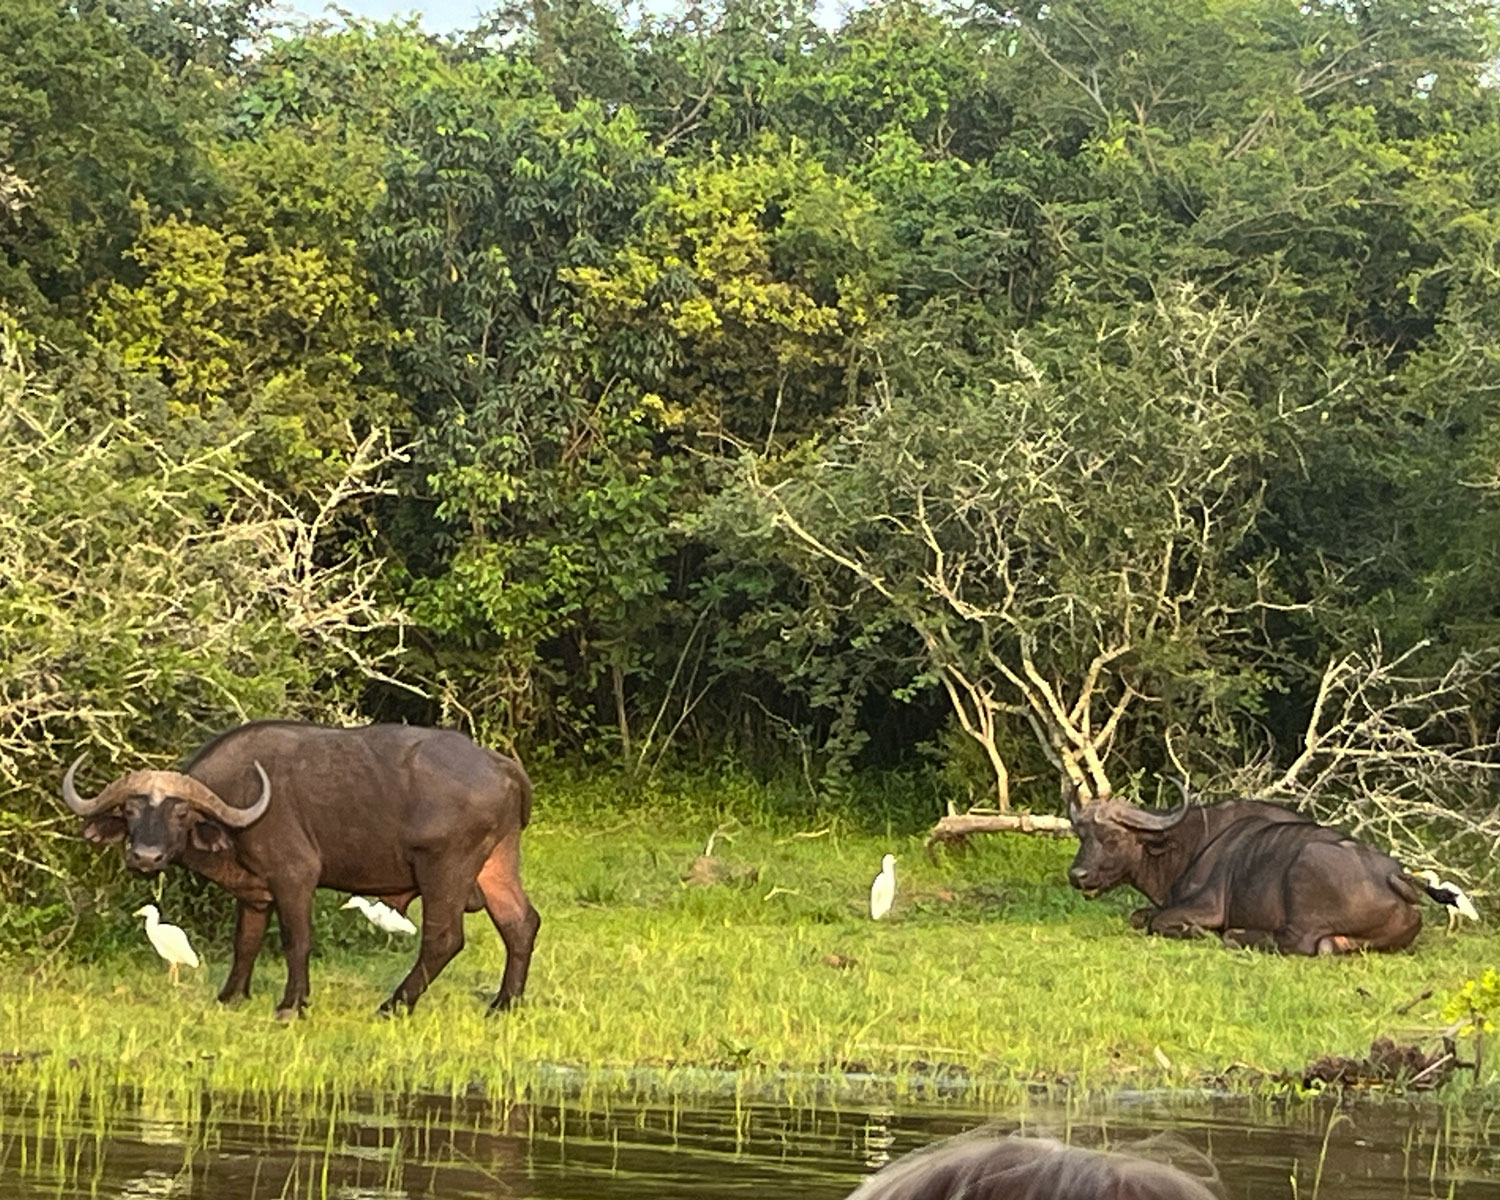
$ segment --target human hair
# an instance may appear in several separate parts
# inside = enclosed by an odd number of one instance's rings
[[[904,1157],[863,1182],[846,1200],[1224,1200],[1215,1169],[1206,1157],[1176,1138],[1156,1138],[1131,1146],[1132,1153],[1071,1147],[1051,1138],[1000,1137],[982,1133],[960,1136]],[[1191,1162],[1196,1169],[1190,1174],[1174,1162]]]

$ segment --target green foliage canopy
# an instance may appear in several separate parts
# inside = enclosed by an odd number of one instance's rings
[[[850,795],[857,766],[922,766],[971,795],[1012,782],[1019,794],[1073,754],[1096,786],[1293,758],[1328,662],[1383,639],[1435,671],[1500,643],[1500,48],[1495,11],[1475,1],[1075,0],[963,12],[895,0],[856,10],[824,30],[799,0],[738,0],[638,20],[594,0],[529,3],[491,13],[473,31],[432,39],[413,24],[311,25],[271,37],[242,0],[17,1],[0,14],[0,300],[56,383],[57,430],[112,430],[142,475],[206,461],[281,513],[319,521],[330,488],[368,461],[367,434],[390,427],[411,450],[321,529],[315,563],[379,565],[383,602],[401,610],[411,640],[391,666],[407,689],[311,654],[303,638],[267,649],[297,708],[305,680],[334,678],[366,715],[463,722],[532,756],[569,753],[651,774],[676,758],[792,771],[809,793]],[[182,515],[210,540],[245,510],[184,481]],[[1472,741],[1490,741],[1500,710],[1481,688],[1470,715]],[[179,726],[112,739],[164,752]],[[258,625],[220,650],[261,660]],[[958,780],[976,764],[994,778],[978,790]],[[121,668],[102,637],[99,678]]]

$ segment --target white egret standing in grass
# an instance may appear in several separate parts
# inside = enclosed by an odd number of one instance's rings
[[[878,920],[886,916],[892,905],[896,888],[895,867],[895,856],[888,853],[883,856],[881,870],[872,883],[870,894],[870,914],[872,919]]]
[[[161,922],[158,909],[154,904],[148,904],[135,911],[134,916],[146,918],[145,930],[149,940],[157,952],[169,965],[169,978],[174,985],[179,982],[179,965],[186,965],[196,969],[199,965],[199,959],[190,944],[184,931],[179,927]]]
[[[1433,870],[1424,870],[1416,873],[1417,877],[1425,881],[1429,886],[1429,895],[1449,908],[1448,921],[1450,931],[1456,927],[1460,917],[1466,917],[1477,922],[1480,918],[1477,910],[1468,896],[1456,884],[1442,879]]]
[[[371,923],[388,934],[401,933],[411,935],[417,933],[417,929],[413,922],[400,913],[379,901],[372,901],[360,896],[351,896],[342,909],[358,908]]]

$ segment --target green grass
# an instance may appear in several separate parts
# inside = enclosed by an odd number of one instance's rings
[[[525,878],[544,919],[525,1005],[502,1018],[486,1018],[483,998],[497,985],[504,952],[483,915],[470,916],[468,944],[409,1017],[383,1022],[372,1014],[411,963],[415,945],[372,932],[313,959],[313,1006],[303,1021],[278,1025],[272,1011],[285,975],[273,935],[262,955],[254,998],[233,1010],[213,1000],[228,965],[228,938],[197,946],[206,966],[173,989],[146,941],[97,963],[8,968],[0,1003],[0,1053],[44,1052],[3,1072],[0,1083],[55,1097],[130,1088],[161,1097],[210,1091],[260,1100],[273,1110],[283,1097],[336,1093],[580,1090],[586,1096],[770,1091],[793,1100],[856,1085],[846,1075],[878,1072],[885,1093],[908,1097],[928,1084],[936,1067],[970,1084],[969,1103],[1005,1100],[1035,1082],[1091,1090],[1196,1086],[1234,1066],[1229,1081],[1295,1068],[1326,1053],[1362,1053],[1376,1035],[1415,1036],[1437,1028],[1440,1004],[1467,979],[1500,959],[1500,936],[1472,928],[1450,937],[1436,908],[1412,953],[1335,959],[1287,958],[1145,937],[1124,922],[1139,898],[1124,891],[1089,902],[1065,884],[1073,843],[999,834],[966,854],[926,861],[919,839],[850,834],[837,827],[740,827],[714,847],[719,858],[760,872],[753,883],[692,888],[679,881],[715,822],[662,813],[618,817],[602,827],[540,823],[525,835]],[[886,849],[899,854],[897,903],[891,920],[873,924],[864,912],[869,884]],[[320,892],[319,907],[334,910],[343,897]]]

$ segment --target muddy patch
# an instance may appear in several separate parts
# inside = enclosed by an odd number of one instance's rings
[[[1436,1090],[1448,1082],[1458,1070],[1473,1070],[1474,1064],[1460,1060],[1453,1039],[1444,1036],[1437,1047],[1428,1050],[1417,1044],[1401,1044],[1388,1037],[1381,1037],[1372,1042],[1368,1055],[1358,1058],[1326,1054],[1300,1070],[1275,1077],[1278,1082],[1298,1084],[1305,1089],[1318,1087],[1373,1088],[1420,1092]]]

